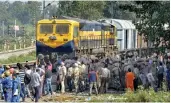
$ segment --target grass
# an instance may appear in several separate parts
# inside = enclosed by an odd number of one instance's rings
[[[150,88],[151,89],[147,90],[140,89],[136,92],[127,91],[126,93],[120,94],[99,94],[98,96],[94,95],[90,96],[92,97],[86,96],[78,96],[80,95],[76,96],[75,94],[67,94],[67,93],[63,95],[58,96],[54,95],[52,97],[48,98],[43,98],[43,101],[46,102],[57,102],[55,101],[63,102],[61,101],[65,102],[69,102],[67,101],[72,102],[170,102],[170,92],[162,91],[154,92],[154,90]]]
[[[29,61],[36,60],[36,52],[34,51],[32,52],[28,53],[30,54],[16,56],[12,56],[7,59],[3,60],[0,60],[0,63],[3,64],[9,64],[13,63],[22,62]]]

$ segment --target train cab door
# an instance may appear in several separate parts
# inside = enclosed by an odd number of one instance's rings
[[[79,40],[79,27],[77,26],[73,26],[73,39],[76,51],[78,48],[79,50],[80,45]]]

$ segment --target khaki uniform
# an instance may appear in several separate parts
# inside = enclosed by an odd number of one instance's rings
[[[62,88],[61,86],[61,92],[64,93],[65,91],[65,83],[64,85],[65,77],[67,72],[66,71],[66,67],[64,66],[60,66],[59,69],[59,79],[61,83]]]
[[[73,70],[74,79],[74,83],[76,94],[78,91],[78,86],[79,76],[80,74],[79,67],[74,67]]]

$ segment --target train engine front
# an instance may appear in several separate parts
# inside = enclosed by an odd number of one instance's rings
[[[47,55],[51,55],[52,53],[65,54],[71,53],[75,50],[73,38],[74,33],[78,33],[78,31],[79,23],[75,21],[63,19],[51,19],[53,20],[48,19],[45,19],[38,21],[36,27],[36,51],[37,55],[40,54]]]

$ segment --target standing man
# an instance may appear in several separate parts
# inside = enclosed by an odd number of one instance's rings
[[[97,83],[98,76],[96,70],[95,72],[94,68],[91,68],[91,69],[88,75],[90,84],[90,89],[89,96],[91,96],[92,92],[93,85],[95,87],[96,95],[98,94]]]
[[[34,98],[32,100],[34,101],[35,98],[35,102],[38,102],[38,100],[40,97],[39,92],[40,94],[39,90],[40,91],[39,87],[40,89],[41,79],[39,74],[40,70],[41,69],[36,69],[36,72],[33,72],[32,76],[31,74],[31,85],[34,89]]]
[[[135,78],[133,71],[132,73],[130,68],[129,68],[127,73],[126,74],[125,78],[126,84],[126,88],[128,88],[132,90],[133,92],[134,88],[134,83],[133,82]]]
[[[162,89],[163,84],[162,86],[164,75],[164,68],[162,62],[158,63],[160,64],[158,68],[158,73],[157,71],[158,75],[158,88],[161,88]]]
[[[61,66],[59,68],[59,78],[61,85],[61,93],[65,93],[65,84],[64,84],[66,73],[66,68],[63,62],[61,62]]]
[[[72,92],[72,81],[73,69],[72,65],[70,65],[69,69],[68,67],[67,76],[67,84],[69,88],[69,92]]]
[[[80,74],[79,67],[77,63],[74,64],[73,72],[73,76],[75,89],[76,95],[78,94],[78,86],[79,88],[78,83]]]
[[[2,82],[2,77],[0,77],[0,89],[1,95],[1,99],[4,99],[3,87]],[[0,74],[1,76],[4,72],[4,69],[2,65],[0,63]]]
[[[102,67],[101,76],[101,83],[100,92],[102,93],[106,93],[108,88],[108,84],[110,77],[110,70],[107,68],[108,66],[106,63],[103,69]]]
[[[52,91],[52,87],[51,83],[52,77],[52,71],[47,67],[49,66],[45,66],[45,80],[46,84],[45,82],[46,86],[47,95],[49,95],[49,91],[51,94],[51,96],[53,92]]]
[[[41,67],[45,67],[41,65],[38,66],[39,71],[38,74],[39,72],[41,82],[40,86],[39,90],[40,88],[39,93],[40,91],[39,96],[42,97],[42,94],[44,82],[45,70]]]
[[[170,91],[170,66],[171,65],[167,64],[166,76],[167,86],[167,91]]]
[[[25,85],[24,81],[25,73],[24,67],[21,65],[23,64],[17,63],[17,67],[19,68],[19,75],[21,82],[21,87],[20,94],[22,98],[22,102],[25,102]]]
[[[13,74],[13,80],[12,93],[12,98],[11,102],[20,102],[20,98],[18,97],[20,97],[20,93],[21,83],[19,78],[18,77],[19,71],[17,70],[15,70]]]
[[[9,71],[6,71],[4,74],[5,77],[4,78],[2,81],[4,94],[5,100],[5,102],[11,102],[12,96],[12,78]]]

